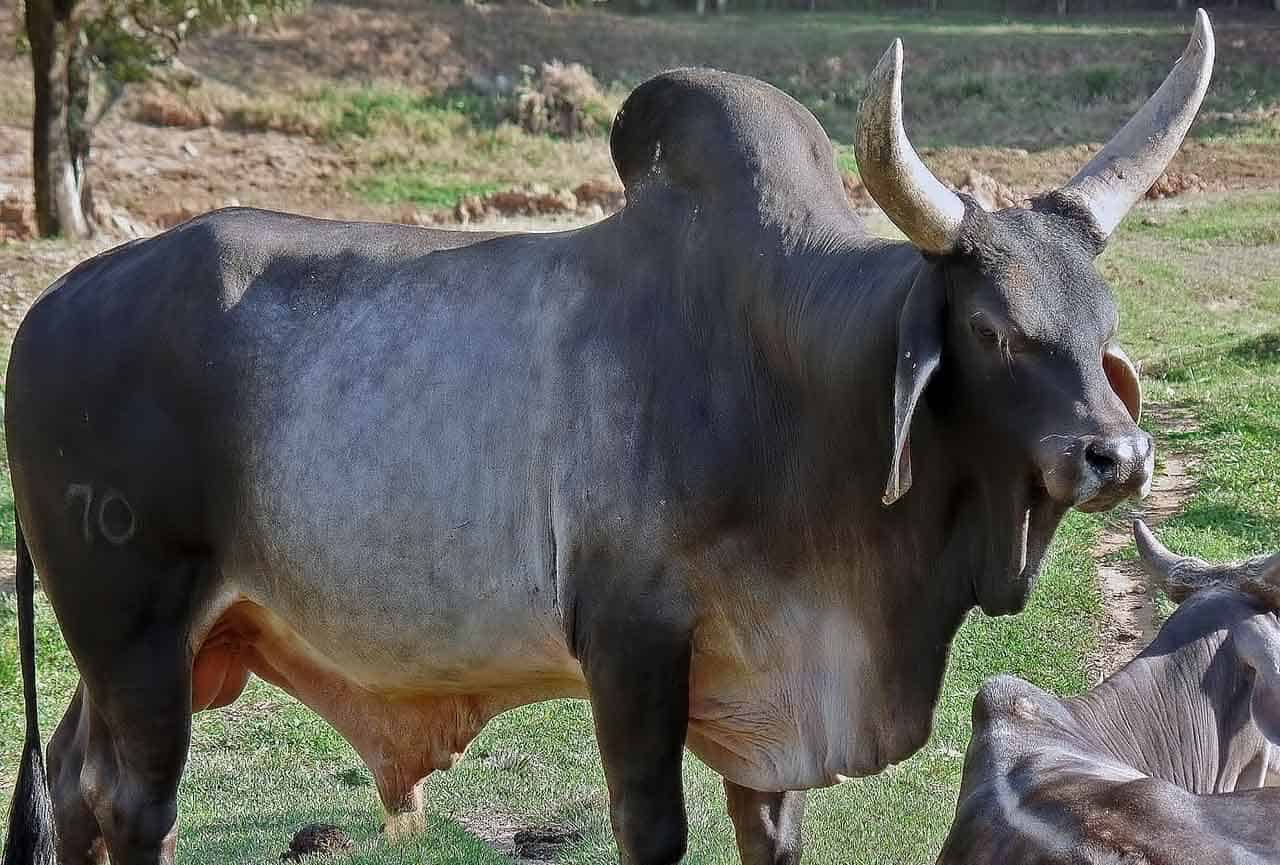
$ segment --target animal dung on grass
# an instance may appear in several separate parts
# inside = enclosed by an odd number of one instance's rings
[[[288,850],[281,854],[280,860],[285,862],[299,861],[308,856],[330,856],[350,850],[353,846],[353,841],[345,831],[331,824],[313,823],[302,827],[296,832]]]

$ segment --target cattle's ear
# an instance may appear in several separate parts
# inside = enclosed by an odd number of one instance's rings
[[[913,481],[910,446],[910,428],[915,409],[925,388],[941,361],[945,294],[938,280],[930,278],[937,273],[933,266],[926,264],[911,287],[899,318],[893,404],[893,448],[888,479],[882,499],[884,506],[890,506],[908,491]]]
[[[1273,743],[1280,744],[1280,624],[1273,613],[1259,613],[1234,630],[1233,638],[1239,655],[1254,670],[1255,676],[1251,698],[1251,711],[1253,720],[1265,737]]]
[[[1124,404],[1135,423],[1140,422],[1142,406],[1141,386],[1136,368],[1122,349],[1114,344],[1108,346],[1103,355],[1103,368],[1111,387]]]

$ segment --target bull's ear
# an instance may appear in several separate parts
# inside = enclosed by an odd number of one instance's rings
[[[1268,612],[1258,614],[1234,630],[1233,636],[1238,654],[1256,672],[1251,697],[1251,711],[1253,720],[1265,737],[1273,743],[1280,744],[1280,624],[1273,613]]]
[[[1125,352],[1118,345],[1109,345],[1103,354],[1103,368],[1111,387],[1124,404],[1135,423],[1141,421],[1142,399],[1141,387],[1137,371]]]
[[[914,411],[925,388],[941,361],[945,295],[938,280],[927,278],[936,272],[932,265],[926,265],[912,286],[900,315],[898,327],[893,413],[894,420],[893,449],[888,479],[882,499],[884,506],[890,506],[908,491],[912,483],[912,472],[910,446],[910,428]]]

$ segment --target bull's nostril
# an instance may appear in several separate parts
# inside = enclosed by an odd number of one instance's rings
[[[1117,474],[1117,465],[1119,458],[1116,448],[1105,441],[1095,440],[1087,445],[1084,456],[1088,466],[1100,479],[1107,479]]]

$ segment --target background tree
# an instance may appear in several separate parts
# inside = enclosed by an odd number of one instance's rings
[[[43,236],[65,234],[84,238],[94,230],[91,189],[88,173],[92,128],[128,82],[145,79],[156,67],[172,61],[184,40],[200,30],[226,23],[299,8],[306,0],[25,0],[25,23],[33,72],[34,103],[33,124],[33,180],[38,232]],[[91,114],[95,83],[99,83],[98,110]]]

